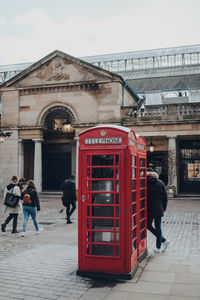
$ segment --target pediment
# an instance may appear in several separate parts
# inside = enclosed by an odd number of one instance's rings
[[[107,79],[114,80],[117,78],[119,81],[119,76],[115,74],[94,66],[88,63],[70,56],[57,50],[51,54],[38,62],[34,64],[11,79],[3,85],[9,87],[13,86],[21,88],[24,87],[42,86],[55,85],[67,83],[87,82],[92,81],[99,81]]]

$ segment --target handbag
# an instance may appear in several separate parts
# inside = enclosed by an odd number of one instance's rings
[[[4,204],[5,205],[12,208],[15,208],[18,204],[20,197],[15,195],[11,192],[12,193],[7,192],[5,197]],[[13,192],[13,189],[12,190]]]

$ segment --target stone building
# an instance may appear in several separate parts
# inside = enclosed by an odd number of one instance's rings
[[[2,126],[7,126],[9,131],[11,126],[10,121],[12,117],[4,124],[8,109],[12,111],[11,102],[6,102],[6,92],[19,84],[22,84],[14,91],[19,93],[20,105],[20,117],[18,122],[19,144],[24,146],[19,148],[33,157],[33,139],[44,139],[41,146],[43,155],[42,161],[43,173],[46,167],[45,160],[50,154],[45,155],[45,151],[58,151],[47,146],[47,139],[57,141],[53,138],[53,134],[64,134],[59,131],[46,130],[51,113],[53,118],[54,105],[59,106],[59,101],[63,102],[68,116],[68,121],[72,122],[75,129],[75,137],[82,128],[104,123],[113,123],[127,126],[145,137],[148,145],[154,144],[153,152],[148,151],[148,164],[156,169],[165,183],[175,188],[177,193],[199,193],[200,187],[200,45],[168,48],[84,57],[82,64],[92,70],[97,70],[103,75],[110,78],[109,84],[112,85],[112,92],[103,92],[105,85],[98,84],[98,90],[85,91],[80,87],[78,91],[67,91],[75,96],[62,99],[64,92],[58,93],[56,87],[64,85],[63,80],[53,80],[59,85],[51,86],[53,81],[48,78],[48,66],[46,71],[43,70],[43,60],[33,65],[23,64],[8,66],[0,66],[0,81],[9,80],[2,84]],[[28,167],[26,161],[33,165],[33,158],[29,160],[24,155],[20,154],[20,165],[24,165],[24,175],[33,176],[34,166]],[[30,86],[25,86],[26,80],[34,74],[31,68],[35,66],[37,71],[38,99],[35,92],[30,90],[36,82],[34,77]],[[29,137],[30,129],[20,123],[23,117],[23,123],[28,117],[29,127],[34,125],[35,135]],[[40,74],[46,74],[48,79],[43,81]],[[75,163],[73,157],[71,169],[74,173]],[[55,66],[51,68],[57,73],[61,72]],[[43,89],[50,87],[55,89],[51,92]],[[48,106],[53,97],[52,110]],[[77,100],[76,104],[80,109],[74,108],[75,102],[73,98]],[[70,147],[75,143],[72,135]],[[43,188],[48,189],[48,184],[43,183]],[[33,100],[36,106],[27,104]],[[11,137],[6,140],[6,144],[11,142]],[[75,156],[75,149],[69,155]],[[71,87],[70,81],[72,77],[66,80]],[[92,113],[86,116],[86,112],[91,110]],[[4,142],[0,148],[7,147]],[[34,116],[38,119],[33,124]],[[13,78],[8,80],[11,76],[19,74]],[[28,170],[32,170],[30,174],[26,175]],[[4,170],[8,167],[5,163]],[[23,73],[18,73],[24,69]],[[52,182],[49,177],[48,182]],[[81,93],[79,97],[77,93]]]
[[[0,185],[2,190],[14,173],[23,176],[27,179],[34,178],[37,187],[39,191],[50,190],[59,190],[62,182],[65,179],[71,174],[76,174],[77,150],[75,137],[84,129],[100,124],[108,123],[121,124],[121,120],[122,106],[129,107],[136,106],[139,99],[133,91],[125,82],[122,77],[56,50],[52,53],[27,68],[1,85],[1,101],[2,107],[1,124],[3,131],[11,131],[13,135],[4,142],[0,144],[1,150],[0,156],[1,166]],[[69,129],[71,123],[72,132],[66,132],[62,128]]]

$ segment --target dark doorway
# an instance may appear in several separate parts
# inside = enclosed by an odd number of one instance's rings
[[[42,154],[42,160],[43,164],[42,169],[42,174],[43,190],[60,190],[60,187],[63,181],[71,175],[71,145],[69,144],[45,144],[43,145]]]
[[[24,140],[24,176],[26,180],[33,179],[34,179],[34,142],[31,140]]]
[[[166,186],[168,183],[168,152],[166,151],[156,151],[154,152],[147,152],[147,167],[151,167],[159,174],[159,178],[165,183]]]

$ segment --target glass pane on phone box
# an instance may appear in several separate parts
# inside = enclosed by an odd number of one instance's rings
[[[132,232],[132,238],[133,240],[136,236],[136,227]]]
[[[87,232],[87,242],[90,242],[90,232]]]
[[[145,175],[145,170],[140,170],[140,177],[144,177]]]
[[[90,216],[90,206],[87,206],[87,216]]]
[[[114,227],[114,220],[112,219],[92,219],[92,229],[105,229],[107,230],[112,229],[113,231]]]
[[[93,155],[92,158],[92,165],[95,166],[101,166],[110,165],[114,165],[114,155]]]
[[[119,169],[117,167],[116,170],[115,177],[118,178],[119,178]]]
[[[87,164],[89,167],[90,163],[90,157],[91,156],[87,155]]]
[[[136,166],[136,157],[134,156],[132,156],[132,166]]]
[[[134,215],[136,212],[136,204],[133,204],[132,207],[132,214]]]
[[[87,180],[87,191],[90,191],[91,189],[91,184],[90,180]]]
[[[144,208],[145,206],[145,200],[141,200],[140,203],[140,208]]]
[[[141,213],[141,218],[142,220],[145,216],[145,210],[142,210]]]
[[[92,203],[95,204],[113,204],[114,202],[114,194],[108,193],[93,193],[92,196]]]
[[[114,169],[112,168],[93,168],[92,171],[92,178],[113,178],[114,176]]]
[[[88,217],[87,222],[87,227],[89,230],[90,226],[90,219]]]
[[[116,204],[119,204],[119,194],[116,194]]]
[[[92,181],[92,190],[95,191],[113,191],[114,186],[113,181],[106,180],[103,180],[99,181]]]
[[[119,240],[119,232],[116,232],[116,241],[118,244]]]
[[[144,167],[145,165],[145,159],[140,159],[140,167]]]
[[[132,244],[132,248],[133,252],[137,249],[136,243],[136,239]]]
[[[119,192],[119,181],[116,181],[115,188],[115,192]]]
[[[136,169],[134,168],[132,168],[132,178],[135,178],[136,176]]]
[[[113,217],[114,215],[114,210],[112,206],[93,206],[92,209],[92,216],[99,217]]]
[[[132,192],[132,202],[133,204],[136,200],[136,192]]]
[[[116,246],[116,256],[119,256],[119,246]]]
[[[136,180],[132,180],[132,190],[135,190],[136,188]]]
[[[87,168],[87,178],[90,178],[90,168]]]
[[[120,207],[116,206],[116,217],[119,217],[119,208]]]
[[[116,219],[116,229],[119,229],[119,219]]]
[[[116,158],[115,164],[118,165],[119,165],[119,155],[114,156],[116,157],[115,160]]]
[[[141,198],[145,197],[145,190],[143,188],[140,192],[140,196]]]
[[[114,232],[92,232],[92,242],[101,243],[101,242],[106,243],[113,243],[114,241]]]
[[[146,180],[142,179],[140,181],[140,187],[145,187],[145,181]]]
[[[146,228],[145,227],[145,220],[143,220],[140,224],[140,229]]]
[[[114,246],[108,245],[92,245],[92,255],[107,256],[114,256]]]

